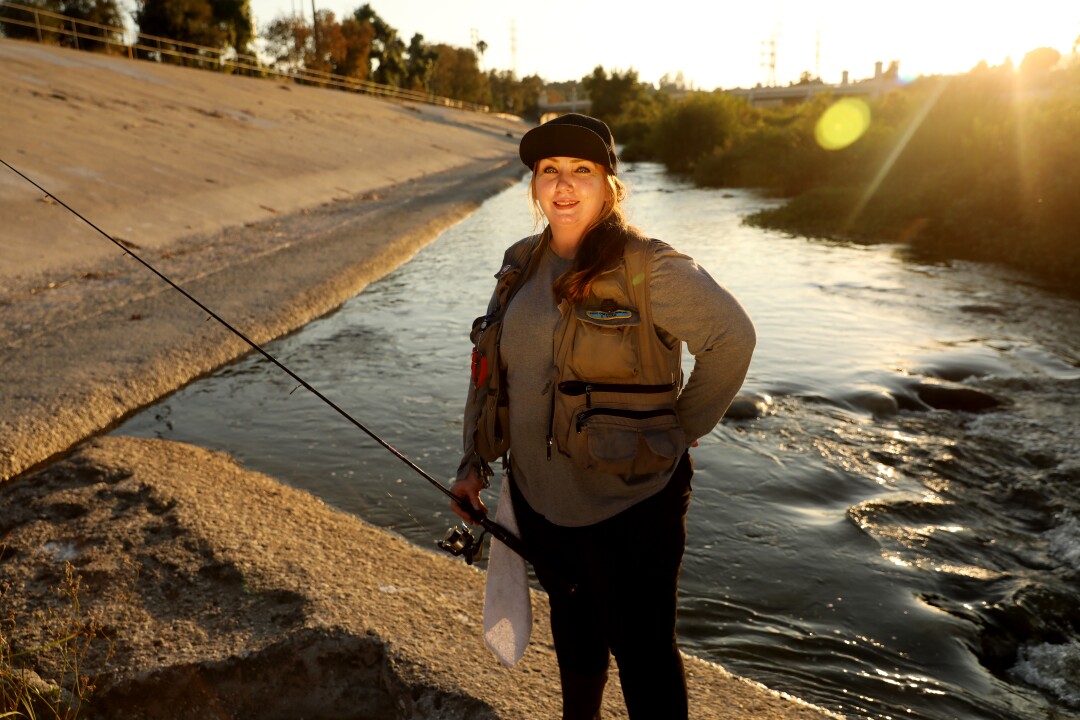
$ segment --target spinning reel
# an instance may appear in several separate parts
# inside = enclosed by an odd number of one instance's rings
[[[487,531],[486,527],[479,537],[474,536],[470,528],[466,524],[462,523],[457,526],[448,529],[443,539],[437,542],[438,547],[448,552],[455,557],[463,555],[468,565],[472,565],[474,560],[482,557],[483,541]]]

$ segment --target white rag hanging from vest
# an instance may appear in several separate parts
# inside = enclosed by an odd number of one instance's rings
[[[491,539],[488,564],[484,608],[484,637],[487,645],[505,666],[512,667],[519,661],[528,645],[533,621],[526,565],[522,557],[499,541]],[[511,500],[508,477],[504,470],[498,500],[495,521],[515,536],[520,535]]]

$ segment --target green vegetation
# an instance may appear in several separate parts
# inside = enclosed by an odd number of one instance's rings
[[[364,4],[340,22],[331,11],[321,10],[314,26],[301,17],[280,16],[271,23],[266,32],[266,53],[278,68],[288,70],[315,70],[448,98],[534,119],[538,117],[538,96],[545,83],[537,75],[518,80],[510,71],[482,71],[480,65],[487,43],[480,39],[473,48],[463,48],[442,44],[429,44],[419,32],[406,44],[395,29],[379,16],[370,4]],[[178,2],[182,0],[154,0],[158,2]]]
[[[1047,47],[1031,51],[1017,68],[980,66],[961,76],[922,78],[871,101],[832,97],[827,91],[800,105],[761,109],[724,92],[690,91],[679,78],[661,80],[659,88],[640,82],[635,70],[607,72],[601,65],[579,81],[550,83],[535,75],[520,80],[510,71],[480,69],[487,43],[479,39],[471,49],[428,43],[417,33],[407,42],[366,3],[341,20],[328,10],[320,10],[314,25],[295,15],[277,17],[266,30],[263,56],[280,69],[318,71],[438,96],[539,121],[541,92],[549,102],[589,98],[591,114],[608,122],[621,144],[623,161],[655,160],[702,186],[755,188],[791,201],[782,207],[749,217],[750,223],[806,235],[874,242],[907,242],[917,250],[942,258],[965,258],[1004,263],[1080,293],[1080,243],[1073,239],[1080,220],[1080,60],[1076,46],[1070,59]],[[143,31],[213,47],[249,51],[252,40],[249,0],[139,0],[135,19]],[[118,0],[24,0],[42,7],[108,24],[119,23]],[[36,37],[36,28],[7,23],[1,10],[0,30],[11,37]],[[805,72],[798,85],[824,85]]]
[[[872,242],[904,242],[933,259],[963,258],[1000,263],[1029,272],[1072,293],[1080,293],[1080,141],[1080,62],[1060,63],[1059,53],[1043,48],[1029,54],[1019,68],[981,66],[961,76],[922,78],[873,101],[839,101],[860,104],[868,111],[868,127],[821,136],[824,120],[846,122],[860,113],[823,117],[839,100],[825,93],[797,106],[758,110],[724,93],[695,93],[666,104],[644,138],[633,143],[632,159],[655,159],[702,186],[758,188],[771,195],[791,199],[785,206],[748,217],[747,222],[798,234]],[[615,127],[630,121],[625,115],[609,119]]]
[[[28,0],[19,4],[39,8],[87,22],[116,27],[123,26],[123,13],[117,0]],[[0,32],[3,36],[18,39],[39,39],[38,29],[34,26],[32,17],[28,12],[6,6],[0,6]],[[74,41],[66,35],[50,32],[50,30],[64,28],[65,22],[57,18],[42,16],[38,19],[42,29],[41,40],[52,44],[73,45]],[[77,47],[82,50],[102,52],[109,48],[107,43],[96,40],[92,36],[101,37],[105,34],[94,30],[89,36],[81,36]],[[4,18],[30,24],[5,23]]]
[[[271,21],[262,34],[258,58],[254,57],[256,43],[249,0],[137,0],[133,17],[140,33],[198,46],[181,55],[175,46],[149,39],[141,46],[127,48],[122,32],[109,30],[111,44],[95,40],[90,35],[103,36],[107,31],[83,27],[76,40],[67,21],[4,5],[0,7],[0,36],[116,53],[130,53],[140,58],[233,72],[231,64],[218,62],[218,54],[204,50],[234,52],[245,57],[245,62],[272,66],[284,72],[312,71],[447,98],[536,121],[539,117],[539,98],[547,83],[537,75],[518,79],[512,71],[490,69],[484,72],[479,65],[489,44],[479,39],[471,49],[427,43],[419,32],[406,44],[395,29],[379,16],[370,4],[364,4],[340,20],[331,10],[319,10],[314,22],[303,15],[282,15]],[[20,4],[116,28],[124,27],[120,0],[24,0]],[[558,88],[546,87],[550,98],[556,101],[564,99]],[[247,67],[244,72],[260,72]]]
[[[795,197],[787,206],[752,217],[750,222],[793,231],[870,240],[904,241],[933,256],[1000,262],[1074,289],[1080,288],[1080,248],[1075,229],[1080,226],[1080,142],[1080,67],[1054,73],[1014,73],[1011,68],[981,69],[960,77],[928,79],[871,105],[872,131],[845,150],[820,153],[804,149],[797,185],[785,189]]]
[[[137,0],[137,9],[133,17],[141,32],[153,35],[215,48],[231,47],[242,53],[249,53],[254,34],[249,0]],[[112,0],[91,0],[97,2]]]
[[[86,592],[82,580],[71,565],[67,562],[63,581],[56,589],[59,604],[34,610],[29,616],[21,616],[7,608],[8,587],[0,587],[0,692],[0,718],[23,718],[27,720],[74,720],[84,715],[95,688],[95,678],[87,664],[91,656],[91,647],[107,641],[100,624],[82,604],[81,596]],[[102,667],[112,652],[110,644],[108,650],[96,656]]]

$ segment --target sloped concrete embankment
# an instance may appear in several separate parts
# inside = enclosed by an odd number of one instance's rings
[[[169,286],[117,250],[113,259],[93,264],[57,287],[8,295],[0,310],[8,341],[0,352],[5,377],[0,390],[0,481],[15,476],[117,422],[122,417],[249,351],[250,347]],[[480,163],[393,187],[354,202],[329,204],[309,212],[223,231],[218,235],[193,239],[147,254],[152,263],[204,304],[258,344],[279,337],[328,312],[410,258],[447,227],[469,214],[486,198],[520,177],[521,171],[509,163]]]

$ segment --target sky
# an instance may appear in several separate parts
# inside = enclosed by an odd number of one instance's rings
[[[1011,58],[1017,65],[1031,49],[1046,46],[1068,55],[1080,33],[1080,0],[893,0],[819,0],[815,2],[784,0],[652,0],[550,0],[542,3],[513,0],[370,0],[374,11],[399,32],[406,44],[418,32],[429,42],[470,48],[478,38],[488,44],[480,66],[485,70],[514,70],[518,77],[536,74],[551,82],[580,79],[601,64],[608,72],[635,69],[641,81],[652,83],[680,72],[693,88],[709,90],[775,83],[784,86],[808,72],[836,84],[847,69],[852,80],[873,77],[875,62],[899,61],[901,77],[966,72],[983,60],[996,66]],[[301,12],[311,18],[312,0],[250,0],[258,32],[278,16]],[[331,9],[339,19],[351,14],[364,0],[314,0],[317,9]]]

